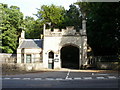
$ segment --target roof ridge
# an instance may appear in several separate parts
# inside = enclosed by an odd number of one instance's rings
[[[32,41],[39,40],[43,40],[41,39],[26,39],[23,41]]]

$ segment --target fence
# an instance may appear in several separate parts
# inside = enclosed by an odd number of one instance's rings
[[[96,56],[92,59],[96,62],[120,62],[120,60],[117,55],[113,55],[111,56]]]
[[[89,62],[88,63],[95,66],[96,68],[101,69],[112,69],[116,70],[120,69],[120,60],[118,56],[113,55],[111,56],[97,56],[89,58]]]
[[[111,56],[90,56],[88,59],[88,64],[96,64],[98,62],[120,62],[120,60],[118,56],[113,55]]]

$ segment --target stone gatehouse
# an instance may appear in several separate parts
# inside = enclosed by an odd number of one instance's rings
[[[87,65],[88,61],[87,60],[87,44],[86,27],[86,22],[84,19],[82,22],[82,29],[77,32],[74,28],[73,26],[66,27],[66,29],[58,30],[60,29],[54,29],[52,32],[51,29],[46,29],[46,25],[44,25],[43,36],[43,38],[41,39],[25,39],[25,33],[26,32],[22,31],[21,36],[19,39],[19,46],[17,49],[17,63],[26,64],[32,64],[32,66],[31,67],[52,69],[69,68],[75,68],[80,69],[82,66]]]

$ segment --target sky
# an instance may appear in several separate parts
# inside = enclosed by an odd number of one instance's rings
[[[20,7],[20,11],[25,15],[23,16],[31,16],[35,18],[37,17],[32,14],[36,14],[37,13],[37,9],[35,8],[39,8],[43,5],[49,5],[53,4],[58,6],[62,6],[66,9],[69,9],[69,5],[73,4],[74,3],[78,1],[76,0],[0,0],[0,3],[8,4],[8,6],[11,6],[12,5]]]

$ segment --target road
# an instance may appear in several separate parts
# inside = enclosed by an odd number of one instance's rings
[[[0,79],[2,79],[2,84],[3,88],[118,88],[119,84],[120,76],[119,77],[118,73],[106,73],[90,72],[75,72],[71,70],[67,70],[69,71],[59,71],[51,72],[35,73],[19,75],[14,75],[4,76]]]

